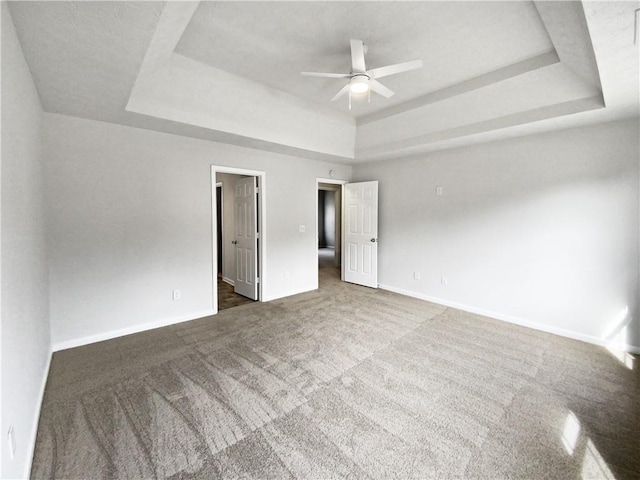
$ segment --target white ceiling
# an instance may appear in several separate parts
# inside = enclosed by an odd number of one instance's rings
[[[533,2],[387,2],[367,2],[356,4],[352,2],[277,2],[272,4],[249,2],[204,2],[199,5],[176,47],[176,52],[206,64],[312,101],[323,104],[355,116],[371,113],[552,50],[553,46]],[[418,70],[385,78],[382,82],[397,93],[388,100],[374,94],[370,105],[364,98],[353,102],[353,109],[349,112],[347,97],[335,102],[328,102],[344,84],[345,80],[302,77],[300,71],[349,73],[351,64],[349,43],[352,38],[363,40],[368,49],[366,60],[368,69],[422,58],[425,66]]]
[[[162,4],[154,2],[25,2],[8,3],[24,54],[29,65],[45,111],[109,121],[116,119],[125,106],[142,61],[162,13]]]
[[[638,47],[634,43],[634,13],[640,2],[167,2],[49,2],[13,1],[8,5],[45,111],[186,135],[296,155],[351,163],[388,158],[583,124],[610,120],[638,114]],[[425,68],[382,79],[397,94],[388,100],[373,94],[371,103],[357,101],[349,112],[346,97],[335,103],[328,100],[343,86],[343,80],[302,77],[300,71],[348,72],[350,38],[362,39],[368,46],[367,67],[375,67],[421,58]]]

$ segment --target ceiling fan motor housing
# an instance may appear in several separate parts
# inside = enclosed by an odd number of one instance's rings
[[[352,93],[364,93],[368,91],[369,87],[369,81],[370,77],[365,74],[357,73],[352,76],[350,83],[350,89]]]

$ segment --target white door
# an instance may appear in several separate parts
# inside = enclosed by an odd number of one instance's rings
[[[345,185],[344,206],[345,221],[344,244],[344,281],[374,288],[378,288],[377,273],[378,231],[378,181],[351,183]]]
[[[235,189],[235,238],[236,276],[234,288],[234,292],[257,301],[257,236],[256,193],[256,177],[238,178]]]

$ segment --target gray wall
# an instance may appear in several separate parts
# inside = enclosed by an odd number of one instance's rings
[[[336,211],[335,192],[331,190],[326,190],[320,189],[318,192],[318,245],[320,248],[335,247],[336,229]]]
[[[50,220],[50,277],[52,338],[56,349],[209,314],[212,308],[213,274],[212,267],[211,164],[264,171],[266,175],[264,195],[267,203],[265,240],[264,301],[318,288],[316,231],[316,180],[334,170],[338,178],[349,179],[352,167],[308,160],[145,130],[54,114],[44,114],[43,138],[47,159],[46,177],[48,189],[47,215]],[[174,302],[170,296],[173,289],[181,289],[182,299]]]
[[[635,319],[626,331],[626,343],[639,346],[638,277],[639,158],[638,123],[636,119],[542,134],[429,154],[420,157],[356,166],[353,173],[356,180],[380,180],[379,282],[385,287],[509,320],[592,341],[602,341],[605,332],[623,317]],[[444,196],[436,196],[436,186],[443,186]],[[442,276],[448,279],[448,285],[441,284]],[[420,280],[414,279],[414,271],[420,274]]]
[[[324,197],[324,221],[325,243],[326,247],[335,247],[336,230],[335,219],[335,191],[326,191]]]
[[[325,223],[325,196],[327,192],[323,190],[319,190],[318,193],[318,247],[323,248],[327,246],[326,242]]]
[[[37,425],[42,391],[44,386],[51,349],[50,341],[48,276],[46,259],[45,222],[43,199],[43,175],[41,137],[42,110],[38,96],[18,42],[6,3],[1,3],[2,28],[2,69],[1,228],[1,383],[1,435],[2,459],[0,478],[25,478],[28,474]],[[7,434],[10,424],[14,427],[16,446],[15,458],[10,460]]]

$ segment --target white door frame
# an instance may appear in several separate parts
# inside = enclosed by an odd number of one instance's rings
[[[315,245],[317,250],[317,247],[319,238],[318,223],[318,211],[319,207],[318,200],[319,183],[339,185],[341,186],[341,210],[340,214],[341,232],[340,239],[335,241],[340,241],[341,249],[340,247],[341,263],[341,280],[344,281],[344,185],[351,182],[347,180],[341,180],[330,178],[322,178],[316,177],[316,206],[315,211],[316,219],[315,223],[316,239]],[[318,288],[317,284],[316,288]]]
[[[214,222],[214,225],[217,229],[217,223],[220,223],[221,235],[222,240],[221,251],[221,256],[223,264],[221,270],[224,275],[224,269],[225,253],[226,253],[224,241],[224,216],[218,219],[217,216],[217,205],[213,205],[216,207],[215,213],[216,217],[216,222]],[[217,188],[221,188],[221,200],[220,211],[224,213],[224,187],[223,182],[216,182],[216,194],[217,192]],[[217,252],[215,249],[213,253],[216,253],[216,263],[215,267],[216,275],[216,280],[217,278],[217,272],[219,265],[217,265]],[[216,243],[217,241],[217,230],[216,232]],[[216,196],[216,202],[217,200],[217,194]],[[216,284],[217,287],[217,280]]]
[[[266,232],[266,173],[262,171],[215,165],[211,165],[212,209],[212,261],[213,273],[212,277],[213,289],[212,309],[214,314],[218,314],[217,261],[217,218],[216,177],[216,173],[226,173],[230,174],[252,176],[258,178],[258,197],[259,199],[257,207],[259,236],[258,241],[258,264],[257,272],[259,272],[258,295],[258,301],[263,301],[263,288],[267,274],[267,263],[265,257],[267,243]]]

